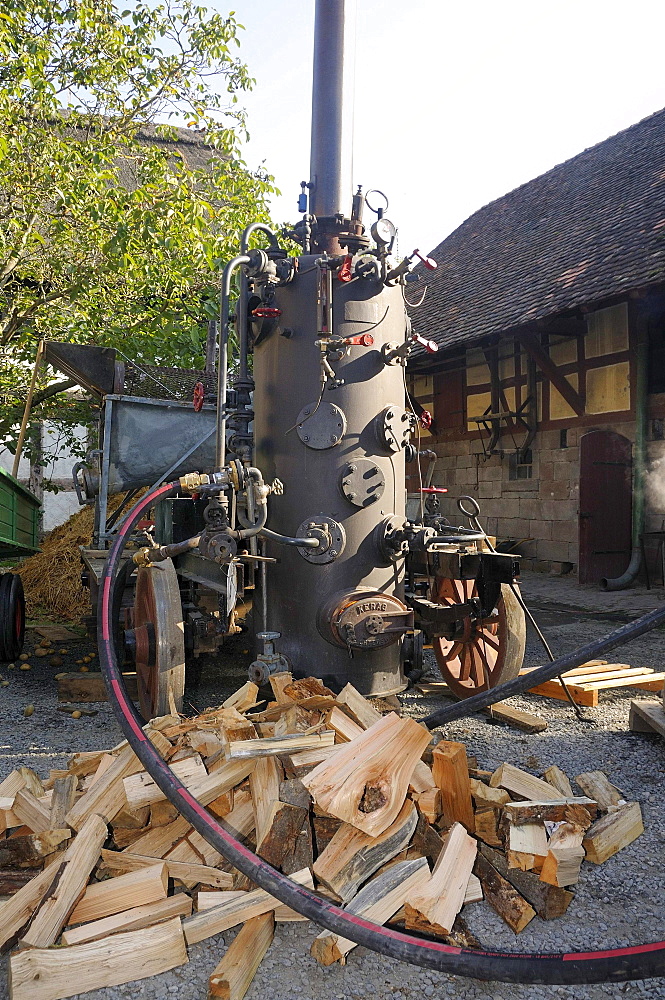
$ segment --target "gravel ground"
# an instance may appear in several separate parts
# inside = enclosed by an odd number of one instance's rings
[[[628,798],[642,803],[646,834],[601,867],[584,863],[575,899],[563,919],[545,922],[536,917],[517,938],[485,902],[464,908],[466,921],[483,946],[516,951],[560,951],[630,945],[661,938],[665,929],[663,861],[665,857],[664,744],[659,737],[628,732],[628,706],[634,697],[653,698],[652,693],[603,693],[599,707],[585,710],[588,722],[579,722],[566,703],[529,696],[511,699],[510,704],[546,717],[550,727],[543,733],[528,736],[478,715],[448,725],[444,737],[464,741],[481,766],[490,770],[505,760],[539,774],[554,762],[571,776],[592,769],[603,769]],[[247,995],[247,1000],[386,1000],[390,998],[452,997],[530,1000],[546,996],[595,1000],[609,996],[665,998],[665,984],[660,980],[578,987],[517,986],[430,973],[358,948],[350,954],[347,967],[320,968],[307,953],[318,930],[311,924],[281,925]],[[90,643],[66,644],[70,652],[64,667],[49,668],[47,659],[32,659],[31,671],[0,669],[0,675],[11,683],[0,690],[0,779],[16,766],[26,764],[45,775],[50,768],[63,767],[70,752],[111,747],[120,737],[110,706],[100,705],[96,716],[75,721],[57,710],[55,674],[91,650]],[[609,606],[604,595],[574,586],[574,581],[551,581],[533,575],[522,587],[556,655],[605,634],[618,622],[657,605],[663,591],[631,592],[628,606],[613,595]],[[230,931],[189,948],[190,964],[153,979],[84,994],[90,1000],[130,997],[161,1000],[171,995],[187,1000],[203,1000],[207,995],[207,978],[236,933]],[[246,679],[242,642],[231,649],[223,676],[211,661],[205,662],[198,684],[187,688],[186,700],[197,710],[218,703]],[[617,659],[639,666],[660,666],[663,660],[663,633],[660,629],[617,651]],[[409,691],[401,698],[408,714],[420,719],[443,703]],[[538,639],[529,634],[526,663],[533,665],[543,662]],[[34,703],[34,715],[24,718],[23,707]],[[7,998],[4,974],[0,983],[0,1000]]]

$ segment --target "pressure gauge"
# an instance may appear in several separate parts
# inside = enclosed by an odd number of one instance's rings
[[[396,235],[396,226],[384,216],[373,223],[371,227],[371,234],[377,245],[390,246],[394,240]]]

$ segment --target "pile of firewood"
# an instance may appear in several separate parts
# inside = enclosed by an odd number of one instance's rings
[[[576,797],[566,775],[555,765],[541,779],[506,763],[492,773],[480,770],[460,742],[433,743],[425,727],[395,711],[381,712],[349,685],[336,697],[315,678],[294,681],[289,673],[271,677],[274,701],[257,703],[258,689],[249,682],[221,706],[190,720],[168,715],[146,725],[146,735],[192,793],[227,829],[295,881],[375,923],[390,923],[470,947],[475,940],[459,914],[463,906],[485,898],[517,934],[537,915],[545,920],[564,914],[570,902],[583,858],[600,864],[643,831],[639,803],[626,803],[601,771],[576,776],[583,795]],[[209,996],[241,1000],[273,938],[274,922],[304,919],[236,871],[178,813],[147,774],[127,742],[110,750],[75,754],[66,770],[52,772],[44,782],[29,767],[13,771],[0,785],[0,890],[7,898],[0,905],[0,947],[13,949],[9,961],[10,997],[14,1000],[53,1000],[158,974],[187,962],[187,946],[239,925],[244,925],[209,978]],[[354,943],[323,930],[310,949],[318,963],[344,962]]]

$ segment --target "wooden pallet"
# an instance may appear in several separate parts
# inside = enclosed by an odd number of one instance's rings
[[[633,687],[650,691],[660,692],[665,682],[665,672],[657,672],[652,668],[637,668],[626,664],[592,661],[563,674],[572,697],[579,706],[597,707],[600,691],[624,687]],[[529,689],[529,693],[567,701],[566,693],[557,678]],[[527,674],[535,667],[520,671],[522,675]]]
[[[631,731],[653,733],[665,736],[665,713],[663,702],[659,701],[635,701],[631,702],[629,725]]]

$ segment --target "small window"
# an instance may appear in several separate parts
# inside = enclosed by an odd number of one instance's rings
[[[567,434],[567,429],[560,429],[560,438],[559,445],[560,449],[564,449],[568,447]]]
[[[509,480],[514,481],[532,479],[533,462],[531,448],[523,452],[518,451],[509,455]]]

